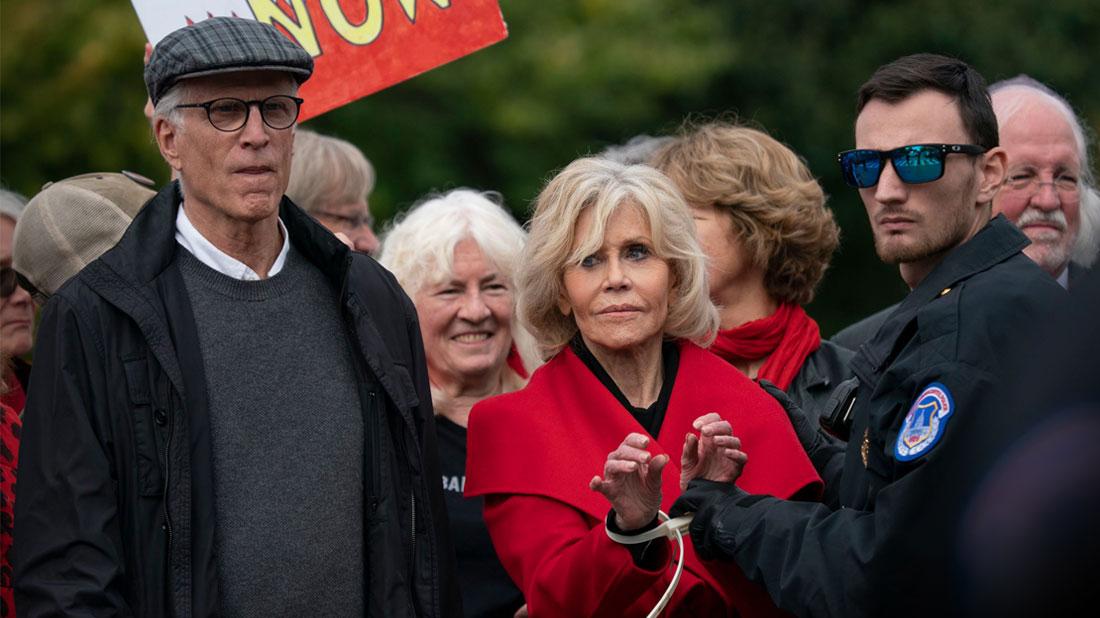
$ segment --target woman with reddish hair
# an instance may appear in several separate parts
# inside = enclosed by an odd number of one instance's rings
[[[689,130],[656,153],[651,163],[675,182],[690,207],[702,249],[707,254],[710,296],[719,309],[720,329],[710,351],[721,356],[749,378],[771,381],[815,419],[825,410],[825,402],[838,383],[851,376],[847,368],[853,353],[822,339],[817,323],[801,308],[811,301],[839,240],[839,229],[825,203],[825,194],[804,163],[794,152],[762,131],[724,122],[712,122]]]

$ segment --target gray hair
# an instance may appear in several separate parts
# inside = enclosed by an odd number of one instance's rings
[[[1071,256],[1071,260],[1088,267],[1095,261],[1100,250],[1100,196],[1097,192],[1096,176],[1090,157],[1092,136],[1067,100],[1047,85],[1025,74],[993,83],[989,89],[990,95],[999,94],[993,101],[999,128],[1004,126],[1014,117],[1026,108],[1027,103],[1038,99],[1048,104],[1064,116],[1073,133],[1081,166],[1080,227]]]
[[[466,238],[474,240],[487,259],[500,269],[503,276],[512,282],[526,239],[523,229],[501,205],[499,195],[489,192],[480,192],[462,188],[424,198],[387,227],[379,262],[393,273],[410,297],[415,297],[425,286],[445,280],[453,272],[455,247]]]
[[[713,340],[720,325],[717,310],[709,297],[705,256],[698,243],[691,213],[679,190],[663,173],[644,165],[627,166],[604,158],[592,157],[575,160],[549,182],[537,198],[528,241],[517,280],[519,315],[538,342],[543,358],[549,358],[565,346],[578,330],[573,316],[566,316],[559,310],[558,303],[564,292],[563,273],[568,265],[577,263],[601,246],[610,217],[621,206],[637,206],[642,210],[650,228],[656,256],[667,262],[672,274],[670,299],[664,333],[665,337],[684,338],[706,348]],[[593,209],[593,224],[586,238],[575,238],[577,223],[583,211]]]
[[[161,97],[154,108],[153,117],[154,123],[157,118],[163,118],[178,130],[182,130],[182,115],[177,106],[183,104],[189,93],[185,80],[181,80],[169,88]]]
[[[28,200],[22,195],[0,187],[0,215],[5,215],[11,218],[14,222],[18,222]]]
[[[351,143],[335,137],[322,135],[306,129],[298,129],[295,136],[291,173],[286,193],[297,205],[310,212],[321,210],[327,204],[366,201],[375,184],[375,170],[363,153]]]
[[[625,144],[610,146],[601,151],[597,156],[624,165],[649,164],[650,160],[657,151],[675,140],[673,136],[665,136],[655,137],[645,134],[641,134],[631,138]]]
[[[526,239],[525,231],[502,206],[499,194],[462,188],[445,193],[427,196],[389,225],[383,239],[383,249],[378,261],[393,273],[406,293],[413,298],[426,286],[446,280],[454,272],[454,254],[456,246],[464,240],[471,239],[476,243],[488,261],[498,268],[510,287],[515,287],[516,269],[521,261]],[[538,365],[532,337],[514,318],[511,328],[513,340],[528,370]]]

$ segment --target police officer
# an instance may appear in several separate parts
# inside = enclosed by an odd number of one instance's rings
[[[908,532],[895,524],[922,508],[929,492],[949,471],[936,467],[938,448],[951,439],[952,421],[972,411],[993,392],[1009,344],[1066,299],[1064,290],[1021,252],[1029,240],[1001,215],[990,220],[992,198],[1004,177],[1005,160],[984,79],[963,61],[930,54],[906,56],[878,69],[859,91],[855,132],[857,149],[838,155],[846,182],[858,188],[872,227],[877,255],[884,261],[896,265],[911,290],[870,341],[860,347],[851,367],[857,377],[848,396],[835,398],[839,410],[851,412],[850,440],[845,447],[824,442],[798,409],[789,409],[797,434],[826,483],[825,504],[787,501],[749,494],[732,485],[695,480],[674,507],[673,514],[695,512],[690,534],[701,557],[733,559],[752,580],[762,583],[779,606],[802,616],[880,615],[882,598],[911,596],[916,606],[934,606],[943,600],[926,591],[943,590],[949,567],[908,573],[890,549]]]

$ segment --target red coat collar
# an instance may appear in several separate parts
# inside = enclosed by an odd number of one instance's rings
[[[466,495],[505,494],[529,494],[546,496],[566,503],[600,520],[610,508],[603,496],[587,488],[591,477],[602,473],[607,454],[616,448],[629,432],[646,432],[568,347],[535,372],[526,389],[482,401],[473,408],[469,423]],[[664,472],[662,508],[666,511],[679,495],[680,455],[684,438],[696,417],[715,411],[731,422],[751,460],[737,484],[746,491],[786,498],[808,488],[820,491],[821,481],[798,442],[784,412],[774,400],[725,361],[691,343],[681,342],[681,359],[664,424],[649,450],[654,454],[667,453],[671,460]]]

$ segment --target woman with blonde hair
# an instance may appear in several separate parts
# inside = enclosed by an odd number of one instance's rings
[[[379,262],[393,273],[415,304],[424,347],[436,421],[445,502],[448,510],[466,617],[513,616],[524,600],[496,557],[482,518],[482,499],[462,497],[467,453],[467,420],[471,407],[484,398],[516,390],[526,384],[527,368],[534,366],[535,356],[529,352],[526,364],[520,350],[530,350],[530,339],[514,321],[514,272],[525,242],[525,232],[500,205],[497,195],[460,189],[427,198],[412,208],[388,233]]]
[[[690,207],[700,242],[708,258],[710,297],[718,305],[721,329],[709,350],[728,361],[749,378],[771,381],[817,419],[835,386],[850,376],[848,365],[853,353],[821,339],[818,326],[801,307],[810,302],[837,246],[840,234],[832,213],[825,205],[825,193],[797,154],[762,131],[725,122],[711,122],[689,130],[657,153],[651,163],[675,183]]]
[[[821,484],[779,405],[728,364],[704,350],[718,326],[718,314],[709,299],[705,265],[687,206],[672,183],[652,168],[587,157],[572,162],[540,192],[517,279],[520,315],[548,359],[523,390],[479,402],[470,416],[466,496],[485,496],[485,521],[505,568],[524,593],[532,616],[645,616],[674,577],[669,568],[673,558],[668,539],[623,546],[609,538],[607,531],[632,533],[656,527],[659,509],[668,509],[690,479],[698,477],[778,496],[813,496]],[[684,571],[668,607],[671,616],[769,615],[777,611],[765,593],[732,566],[701,562],[685,539]]]

